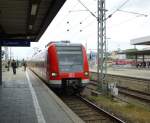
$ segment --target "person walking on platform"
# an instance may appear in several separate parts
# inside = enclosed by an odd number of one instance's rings
[[[10,60],[9,59],[7,63],[8,67],[7,71],[9,71],[10,64]]]
[[[147,67],[150,68],[150,61],[147,62]]]
[[[13,58],[13,62],[12,60],[11,66],[13,70],[13,74],[16,74],[16,69],[17,65],[15,60]]]
[[[27,64],[25,60],[23,58],[23,61],[24,71],[26,71]]]

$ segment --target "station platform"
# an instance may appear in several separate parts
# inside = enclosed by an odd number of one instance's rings
[[[4,70],[2,71],[3,83],[1,87],[0,85],[0,123],[83,123],[83,121],[65,105],[48,87],[36,76],[30,70],[24,71],[23,72],[23,68],[18,68],[15,76],[13,73],[11,68],[10,71]]]
[[[130,77],[137,78],[145,79],[150,80],[150,69],[129,69],[125,68],[127,69],[123,68],[108,68],[107,71],[108,74],[117,75]],[[97,70],[95,69],[90,69],[91,72],[97,72]]]

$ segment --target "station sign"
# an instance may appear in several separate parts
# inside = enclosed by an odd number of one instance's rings
[[[4,46],[13,47],[11,46],[16,47],[30,47],[30,44],[31,40],[26,39],[28,40],[16,39],[6,39],[8,40],[3,39],[5,40],[0,40],[0,46]]]

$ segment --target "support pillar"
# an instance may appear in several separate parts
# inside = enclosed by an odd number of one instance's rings
[[[144,58],[145,60],[144,55],[143,53],[143,58],[142,56],[143,60],[143,63],[145,61]]]
[[[0,46],[0,87],[2,84],[2,46]]]
[[[137,58],[138,58],[136,53],[135,57],[136,63],[137,66]]]

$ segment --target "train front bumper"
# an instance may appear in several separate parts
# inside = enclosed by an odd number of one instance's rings
[[[63,84],[62,80],[49,80],[49,83],[48,84],[52,87],[57,88],[61,88],[62,86],[62,82]],[[85,79],[81,80],[81,86],[84,87],[89,83],[89,79]]]

